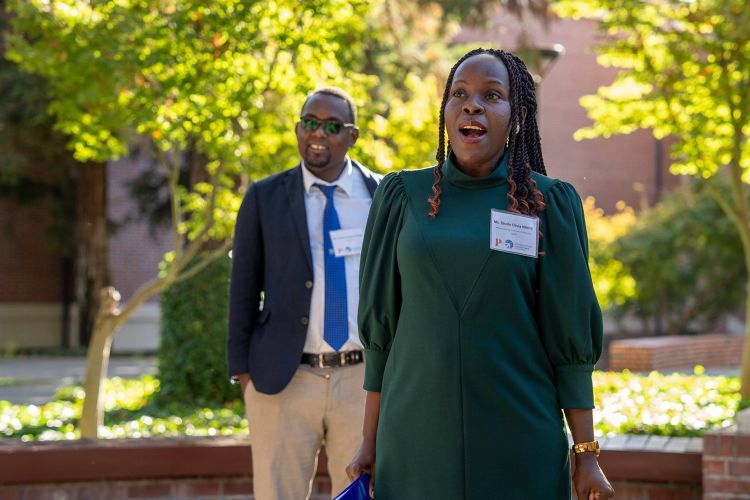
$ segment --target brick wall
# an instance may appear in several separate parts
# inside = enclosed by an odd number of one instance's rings
[[[704,437],[703,472],[704,499],[730,500],[739,499],[750,499],[750,427],[746,430],[740,426],[734,426],[724,430],[707,433]],[[750,420],[750,410],[744,410],[743,414]]]
[[[616,340],[609,343],[609,369],[615,371],[627,369],[634,371],[647,371],[691,367],[698,364],[708,367],[719,367],[738,366],[741,361],[745,337],[722,334],[708,334],[704,335],[651,337]]]
[[[612,485],[615,490],[615,496],[616,500],[702,500],[701,489],[689,484],[671,483],[660,484],[632,481],[612,481]]]
[[[0,199],[0,277],[0,303],[52,303],[59,302],[62,296],[61,277],[61,257],[54,252],[46,241],[44,232],[53,216],[50,204],[46,202],[41,202],[33,206],[21,207],[5,199]]]
[[[0,500],[50,499],[61,500],[149,498],[201,498],[206,500],[231,499],[252,500],[252,460],[250,447],[244,439],[227,437],[210,438],[153,438],[116,440],[25,443],[10,441],[0,442]],[[602,439],[603,449],[599,462],[616,489],[617,500],[636,500],[699,499],[701,494],[701,473],[700,440],[689,439],[640,436]],[[327,476],[327,461],[323,451],[319,458],[318,472],[313,487],[313,500],[330,499],[330,483]]]
[[[186,478],[155,480],[110,481],[24,485],[0,487],[0,500],[10,500],[33,499],[38,500],[133,499],[148,498],[152,499],[197,498],[204,500],[254,500],[252,480],[250,477],[213,477],[209,478]],[[314,482],[312,500],[330,500],[330,483],[327,477],[318,476]]]
[[[126,499],[149,498],[199,498],[203,500],[253,500],[252,487],[252,479],[247,477],[197,478],[139,481],[93,482],[27,485],[0,487],[0,500],[19,500],[29,498],[40,500]],[[642,482],[613,481],[617,500],[701,500],[701,490],[693,485],[674,483],[658,484]],[[330,483],[328,478],[319,476],[314,480],[312,500],[330,500]]]

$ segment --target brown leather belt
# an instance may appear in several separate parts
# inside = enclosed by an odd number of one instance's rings
[[[305,364],[317,368],[332,368],[362,363],[364,360],[364,352],[360,350],[348,351],[316,354],[302,353],[301,364]]]

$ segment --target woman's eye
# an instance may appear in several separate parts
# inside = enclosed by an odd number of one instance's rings
[[[462,97],[466,94],[465,93],[463,89],[457,89],[453,91],[452,96],[455,97]]]
[[[487,99],[493,101],[501,99],[501,95],[497,92],[491,92],[487,95]]]

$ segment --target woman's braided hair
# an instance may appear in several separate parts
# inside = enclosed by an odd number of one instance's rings
[[[436,156],[437,164],[434,168],[435,181],[432,187],[432,195],[427,199],[430,206],[429,216],[434,217],[439,214],[442,174],[441,167],[446,157],[445,128],[445,107],[450,95],[450,90],[456,70],[466,60],[478,54],[489,54],[499,59],[506,67],[509,73],[511,116],[509,142],[507,146],[510,155],[508,162],[508,180],[510,188],[508,192],[508,211],[535,216],[544,210],[545,206],[543,197],[531,175],[532,171],[547,175],[541,149],[541,142],[536,119],[537,106],[533,79],[522,60],[513,54],[499,50],[477,48],[462,56],[451,69],[446,84],[440,109],[438,146]],[[451,151],[450,140],[446,150]]]

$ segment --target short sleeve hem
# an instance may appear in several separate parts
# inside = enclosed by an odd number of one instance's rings
[[[590,364],[577,364],[575,365],[564,365],[554,367],[557,390],[562,409],[594,409],[592,373],[594,366]]]
[[[364,388],[366,391],[377,392],[381,392],[383,374],[388,357],[389,351],[365,349],[365,369]]]

